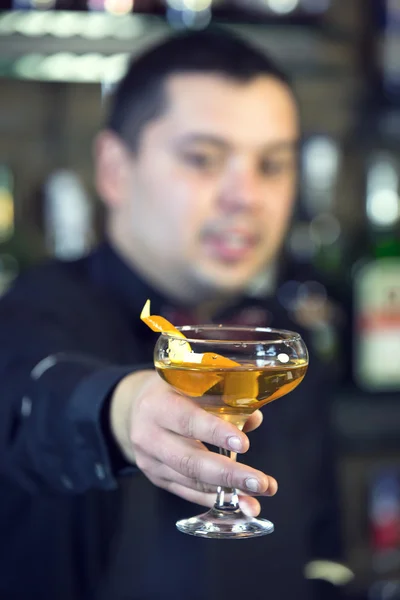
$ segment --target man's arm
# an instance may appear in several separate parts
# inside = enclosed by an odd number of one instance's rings
[[[188,500],[209,506],[214,502],[216,486],[235,486],[249,494],[243,497],[243,506],[256,515],[260,505],[252,495],[276,493],[276,481],[261,472],[209,451],[203,442],[243,452],[247,450],[249,442],[247,436],[232,425],[204,411],[189,399],[176,394],[153,371],[132,373],[132,368],[114,366],[85,353],[73,326],[61,318],[59,312],[48,306],[46,311],[16,296],[0,301],[0,473],[16,482],[29,492],[51,492],[80,493],[92,488],[110,489],[116,486],[107,439],[104,434],[103,419],[108,417],[111,421],[110,432],[128,464],[135,462],[151,482]],[[256,413],[247,427],[251,428],[260,424],[260,415]],[[258,491],[252,486],[257,481]]]
[[[12,301],[0,303],[0,473],[14,480],[25,489],[31,492],[41,490],[64,491],[76,493],[92,488],[112,489],[116,486],[110,458],[101,427],[101,412],[103,404],[118,383],[132,368],[111,365],[81,352],[79,344],[67,325],[57,321],[57,313],[33,311],[28,304]]]

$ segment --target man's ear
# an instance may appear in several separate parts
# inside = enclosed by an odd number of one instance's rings
[[[122,205],[126,196],[129,185],[129,177],[131,176],[132,162],[132,157],[129,151],[119,137],[109,130],[104,130],[98,134],[94,142],[93,153],[94,151],[95,184],[98,193],[107,207],[112,208],[117,208]]]

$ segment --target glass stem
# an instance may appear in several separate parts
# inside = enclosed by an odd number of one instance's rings
[[[216,501],[214,505],[214,509],[225,512],[230,513],[241,510],[239,504],[239,500],[236,488],[230,488],[219,486],[217,490],[217,496]],[[237,453],[221,448],[219,450],[220,454],[229,458],[234,461],[236,461]]]

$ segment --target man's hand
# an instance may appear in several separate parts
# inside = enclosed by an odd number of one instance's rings
[[[277,483],[275,479],[259,471],[208,450],[204,443],[241,453],[248,451],[249,443],[247,436],[233,425],[205,411],[190,399],[175,392],[152,370],[133,373],[123,379],[117,387],[112,398],[110,415],[113,434],[127,459],[136,464],[152,483],[189,501],[209,507],[214,504],[217,486],[234,487],[242,491],[240,498],[241,507],[247,514],[256,515],[260,512],[260,505],[252,495],[274,495],[277,490]],[[261,412],[256,410],[246,423],[245,431],[250,431],[259,426],[262,420]]]

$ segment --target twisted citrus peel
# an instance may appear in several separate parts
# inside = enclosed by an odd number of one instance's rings
[[[217,354],[209,352],[201,354],[193,352],[191,347],[184,334],[162,316],[150,314],[150,300],[148,299],[143,308],[140,316],[141,320],[155,332],[171,334],[175,336],[168,339],[168,357],[173,365],[188,368],[195,368],[201,365],[205,368],[199,380],[194,380],[192,375],[181,373],[179,381],[179,388],[184,393],[198,397],[203,395],[221,380],[221,376],[215,370],[207,372],[207,368],[224,369],[240,366],[238,362]],[[225,376],[224,395],[228,404],[235,405],[246,404],[246,398],[256,398],[258,391],[257,376],[254,372],[254,377],[243,379],[240,372],[230,372]]]
[[[185,366],[194,366],[201,364],[206,367],[225,368],[240,365],[238,363],[215,353],[206,353],[200,354],[192,352],[189,342],[185,342],[172,337],[169,341],[169,357],[172,363],[184,363]],[[150,315],[150,300],[147,301],[143,308],[140,318],[154,331],[164,333],[171,334],[184,340],[186,339],[185,335],[180,331],[165,318],[157,315]]]
[[[188,354],[193,352],[188,342],[184,342],[185,336],[166,319],[164,317],[157,315],[150,315],[150,300],[148,299],[143,308],[140,316],[141,320],[155,332],[172,334],[178,338],[182,338],[182,340],[174,338],[170,338],[168,341],[168,356],[172,363],[179,363],[186,362],[188,358]]]

